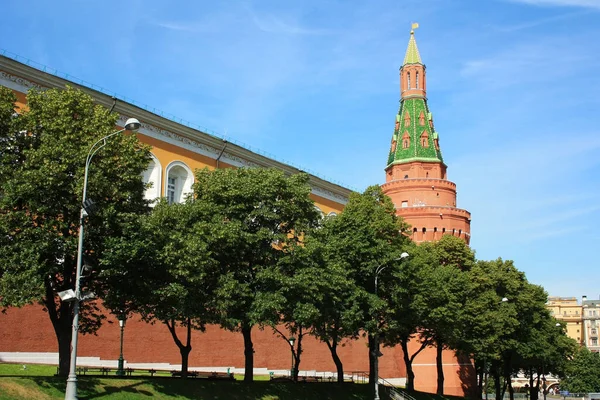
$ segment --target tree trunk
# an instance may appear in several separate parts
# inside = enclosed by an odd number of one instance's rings
[[[337,383],[342,384],[344,383],[343,369],[343,365],[337,353],[337,346],[338,344],[336,338],[333,338],[332,343],[328,341],[325,342],[330,350],[335,366],[336,364],[337,376]]]
[[[251,336],[251,332],[252,326],[243,322],[241,330],[243,335],[244,341],[245,368],[244,382],[253,382],[253,357],[254,353],[252,340]]]
[[[530,400],[538,400],[538,393],[537,388],[534,387],[534,372],[533,368],[529,368],[529,386]]]
[[[188,367],[189,355],[192,349],[191,344],[191,320],[189,317],[186,322],[187,333],[186,344],[184,345],[180,340],[177,335],[175,328],[176,324],[175,320],[166,321],[165,323],[167,326],[175,342],[179,349],[181,357],[181,377],[185,379],[188,375]]]
[[[70,366],[71,350],[71,343],[72,333],[70,329],[65,330],[67,331],[61,333],[57,336],[59,351],[59,366],[58,375],[62,377],[67,377],[69,373]]]
[[[410,391],[414,391],[414,380],[415,376],[413,371],[412,364],[417,355],[422,351],[430,344],[430,340],[424,340],[419,348],[416,352],[409,356],[408,349],[408,343],[410,339],[410,336],[400,340],[400,343],[403,351],[403,355],[405,363],[407,374],[407,382],[406,389]]]
[[[372,396],[374,396],[375,385],[378,381],[378,372],[375,363],[376,363],[377,351],[376,347],[377,343],[376,339],[372,335],[368,334],[369,362],[369,384],[372,389]]]
[[[73,303],[61,302],[57,305],[55,301],[55,296],[50,279],[46,279],[45,284],[45,290],[46,294],[42,301],[48,313],[57,339],[58,344],[59,362],[58,375],[62,377],[67,377],[69,373],[71,353],[72,325],[73,317],[72,313]]]
[[[514,400],[514,390],[512,386],[511,377],[511,366],[512,364],[510,354],[504,361],[504,370],[505,386],[506,384],[509,391],[509,394],[510,400]]]
[[[436,353],[437,378],[437,394],[443,396],[444,392],[444,383],[443,360],[443,343],[439,340],[437,340]]]
[[[302,328],[303,327],[300,327],[298,332],[297,345],[297,349],[295,353],[295,355],[293,351],[294,358],[295,360],[293,372],[293,380],[294,382],[298,382],[299,370],[299,368],[301,360],[301,356],[303,351],[302,348],[302,341],[304,334]]]
[[[477,399],[482,399],[483,397],[483,392],[484,370],[484,363],[480,361],[476,360],[475,361],[475,366],[477,377]]]
[[[500,375],[497,370],[494,370],[493,374],[496,398],[496,400],[498,400],[502,399],[503,394],[502,392],[500,379]]]

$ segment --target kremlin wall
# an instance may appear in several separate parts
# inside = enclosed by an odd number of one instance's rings
[[[387,162],[381,164],[385,169],[386,183],[382,186],[385,193],[392,198],[398,212],[412,227],[412,239],[417,242],[438,240],[447,233],[470,241],[470,212],[456,207],[456,183],[447,180],[447,167],[442,158],[440,142],[426,98],[426,69],[421,59],[412,30],[407,51],[400,72],[400,107],[397,115]],[[193,185],[193,171],[199,168],[254,167],[278,168],[290,173],[299,173],[298,169],[127,102],[118,100],[98,90],[0,55],[0,84],[13,90],[18,98],[19,107],[26,106],[26,92],[32,88],[62,88],[68,85],[81,89],[92,96],[96,101],[120,114],[120,125],[129,117],[136,117],[143,123],[138,135],[140,140],[152,147],[153,160],[142,178],[153,185],[145,194],[150,200],[163,196],[181,202]],[[56,338],[48,316],[40,306],[34,305],[18,309],[12,308],[0,316],[0,361],[20,360],[24,363],[58,361]],[[124,354],[126,365],[168,363],[176,365],[180,363],[180,354],[166,326],[160,324],[150,325],[134,317],[128,320],[124,332]],[[242,334],[223,330],[216,326],[208,326],[205,333],[193,332],[189,368],[233,368],[243,372],[244,350]],[[256,326],[252,331],[255,354],[254,365],[258,372],[289,370],[292,359],[288,343],[269,329],[261,330]],[[119,353],[120,327],[115,317],[109,314],[108,319],[95,335],[80,335],[78,357],[98,357],[104,362],[116,364]],[[475,382],[474,371],[470,360],[457,360],[453,352],[444,351],[445,394],[464,395]],[[311,175],[312,198],[322,214],[341,213],[351,190]],[[327,346],[311,337],[303,339],[304,350],[299,373],[332,372],[336,370]],[[435,348],[427,348],[416,357],[413,364],[416,390],[436,392]],[[368,350],[366,338],[346,342],[338,350],[346,373],[368,372]],[[406,374],[401,347],[382,348],[379,371],[381,377],[401,383]],[[413,353],[420,345],[414,341],[408,349]]]

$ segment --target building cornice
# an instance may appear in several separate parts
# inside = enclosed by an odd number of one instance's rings
[[[225,140],[197,129],[184,125],[122,100],[117,100],[114,111],[120,114],[120,124],[130,117],[134,116],[143,122],[140,130],[142,134],[174,144],[216,160],[221,153],[220,161],[239,167],[252,167],[275,168],[282,170],[289,174],[304,172],[297,168],[254,152],[234,143],[227,142],[226,150],[221,154]],[[115,103],[115,98],[99,91],[26,65],[7,57],[0,55],[0,84],[22,93],[26,93],[30,88],[63,88],[68,85],[79,89],[91,95],[97,103],[109,108]],[[313,175],[309,174],[313,194],[341,204],[346,204],[352,190]]]

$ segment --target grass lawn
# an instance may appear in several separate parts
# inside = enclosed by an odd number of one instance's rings
[[[165,377],[134,377],[126,379],[114,377],[81,376],[78,380],[78,394],[80,399],[133,400],[143,399],[152,400],[174,399],[183,400],[191,399],[200,400],[228,399],[238,400],[366,400],[371,398],[369,386],[364,384],[307,383],[275,382],[259,380],[249,385],[239,381],[218,381],[198,378],[184,379]],[[28,365],[25,370],[22,365],[8,364],[0,364],[0,400],[8,400],[37,399],[46,400],[63,399],[67,379],[52,376],[56,371],[56,366]],[[415,393],[416,400],[443,400],[443,397],[422,393]]]

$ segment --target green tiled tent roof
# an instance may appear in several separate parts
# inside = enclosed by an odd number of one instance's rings
[[[434,140],[439,138],[438,134],[430,122],[430,114],[425,98],[408,98],[402,100],[399,111],[396,117],[397,124],[392,139],[396,142],[395,151],[392,145],[388,159],[388,166],[415,161],[434,162],[443,163],[443,158],[440,149],[436,149]],[[403,148],[403,136],[408,133],[409,143],[407,148]],[[427,146],[422,146],[421,140],[422,136],[427,136]],[[406,127],[407,115],[410,123]],[[420,118],[422,112],[423,118]]]
[[[410,64],[422,64],[422,63],[414,35],[414,31],[411,31],[411,34],[408,46],[404,60],[403,65]]]

